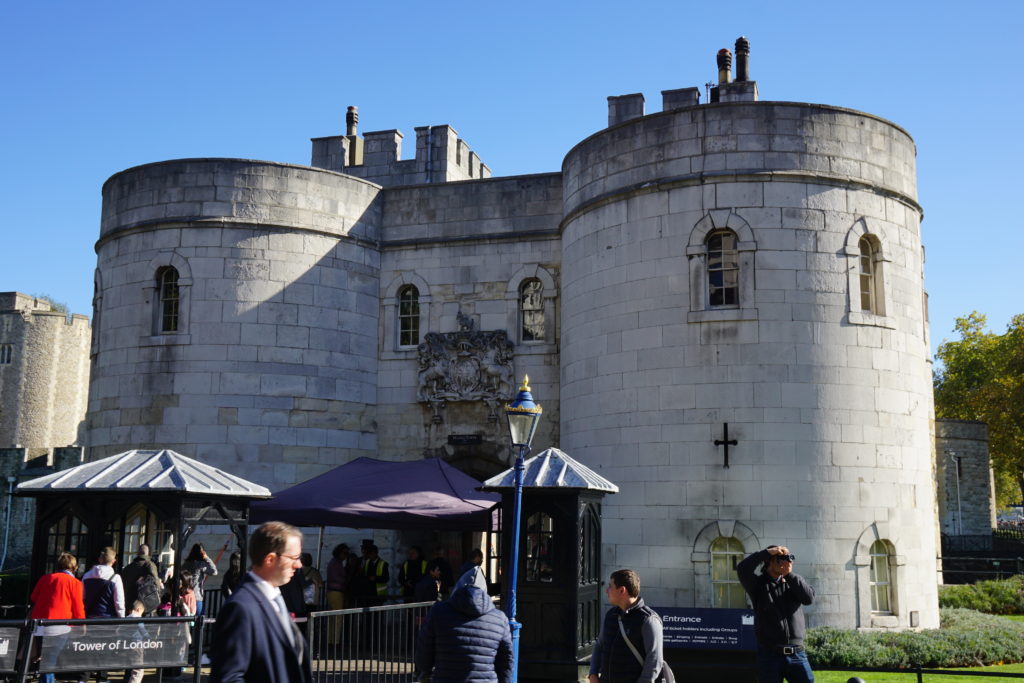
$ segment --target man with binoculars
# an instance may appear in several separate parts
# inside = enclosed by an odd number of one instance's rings
[[[805,621],[801,606],[813,604],[814,590],[801,576],[792,572],[795,557],[786,546],[772,545],[747,557],[735,566],[738,577],[750,599],[755,613],[755,631],[758,642],[757,666],[760,683],[781,683],[784,679],[792,683],[813,683],[814,677],[804,650]],[[755,574],[755,568],[760,564],[762,568],[760,574]]]

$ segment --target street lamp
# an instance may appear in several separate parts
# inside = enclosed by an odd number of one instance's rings
[[[517,450],[514,471],[513,526],[510,549],[511,555],[510,586],[507,609],[512,637],[513,662],[512,681],[518,680],[519,642],[521,625],[516,619],[516,598],[520,550],[520,536],[524,459],[537,428],[542,411],[542,407],[534,402],[529,386],[529,378],[525,375],[514,403],[506,405],[505,409],[508,421],[511,442]]]

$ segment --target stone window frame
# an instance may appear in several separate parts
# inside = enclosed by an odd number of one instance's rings
[[[420,342],[429,330],[431,296],[429,284],[420,275],[411,272],[398,274],[385,289],[382,300],[384,310],[382,315],[384,330],[382,354],[385,359],[407,358],[415,356],[419,344],[403,346],[399,344],[398,305],[398,294],[407,286],[414,286],[419,294],[419,333]]]
[[[0,365],[11,365],[13,357],[13,344],[5,343],[0,345]]]
[[[694,580],[694,607],[713,607],[713,597],[711,563],[711,544],[720,537],[735,538],[748,554],[753,551],[748,549],[761,549],[761,544],[753,530],[740,521],[734,520],[719,520],[707,524],[696,536],[691,554]]]
[[[869,549],[871,561],[869,572],[869,582],[871,589],[872,609],[872,616],[892,615],[892,577],[891,558],[895,553],[887,540],[881,539],[874,541]],[[880,586],[885,586],[884,595],[885,603],[883,606],[878,599],[879,590],[875,590]],[[885,572],[884,581],[880,579],[878,571],[880,566],[884,566]]]
[[[848,294],[847,301],[847,322],[854,325],[864,325],[895,329],[896,325],[892,315],[891,290],[889,283],[889,265],[892,259],[888,248],[889,243],[883,226],[874,221],[869,227],[868,220],[863,217],[856,220],[848,232],[841,254],[847,257]],[[866,239],[873,249],[873,304],[875,311],[866,311],[861,309],[861,288],[860,277],[861,241]]]
[[[692,227],[686,252],[689,274],[690,310],[686,321],[692,323],[751,320],[758,320],[758,311],[754,304],[755,277],[754,268],[756,245],[752,228],[744,219],[732,211],[723,209],[710,211]],[[736,235],[736,247],[739,263],[738,288],[738,304],[734,306],[717,306],[713,308],[709,304],[707,258],[708,252],[707,241],[713,232],[729,230]]]
[[[159,319],[157,332],[161,334],[177,334],[181,323],[180,318],[180,295],[178,283],[179,277],[178,270],[170,266],[165,266],[157,271],[157,295],[159,310]]]
[[[193,280],[191,270],[187,259],[174,251],[165,251],[160,253],[150,261],[147,270],[149,277],[143,288],[143,298],[150,308],[149,333],[140,339],[140,346],[166,346],[186,344],[190,343],[189,326],[189,313]],[[159,282],[159,274],[164,268],[175,268],[178,274],[178,330],[171,332],[162,332],[162,309]]]
[[[901,540],[894,535],[892,526],[886,522],[874,522],[863,531],[857,541],[853,562],[856,588],[858,627],[871,629],[886,628],[898,628],[902,625],[911,625],[906,614],[902,613],[903,593],[900,576],[903,567],[907,564],[906,557],[897,553]],[[889,587],[890,613],[885,614],[872,613],[871,549],[876,541],[885,541],[890,552],[889,561]]]
[[[507,329],[516,342],[516,355],[522,355],[550,353],[555,352],[557,329],[556,308],[558,295],[555,278],[548,269],[538,264],[529,264],[521,267],[507,282],[505,298],[507,311]],[[520,294],[522,285],[529,279],[539,280],[543,286],[544,339],[537,341],[523,341],[522,334],[520,304]]]

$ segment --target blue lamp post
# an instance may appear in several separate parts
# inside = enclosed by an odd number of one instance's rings
[[[513,681],[518,680],[519,640],[521,625],[516,619],[516,599],[520,551],[520,536],[524,461],[525,456],[528,452],[542,413],[542,407],[534,402],[529,386],[529,378],[525,375],[515,401],[505,407],[508,420],[511,442],[517,449],[514,471],[513,524],[510,551],[512,555],[507,612],[510,623],[513,653]]]

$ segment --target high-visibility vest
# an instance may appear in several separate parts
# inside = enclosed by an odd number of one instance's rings
[[[370,578],[371,574],[369,568],[370,562],[376,562],[376,569],[375,574],[378,579],[382,578],[384,569],[385,563],[382,559],[378,558],[375,560],[368,559],[364,561],[363,568],[364,575]],[[375,581],[377,597],[387,597],[387,584],[384,582]]]

